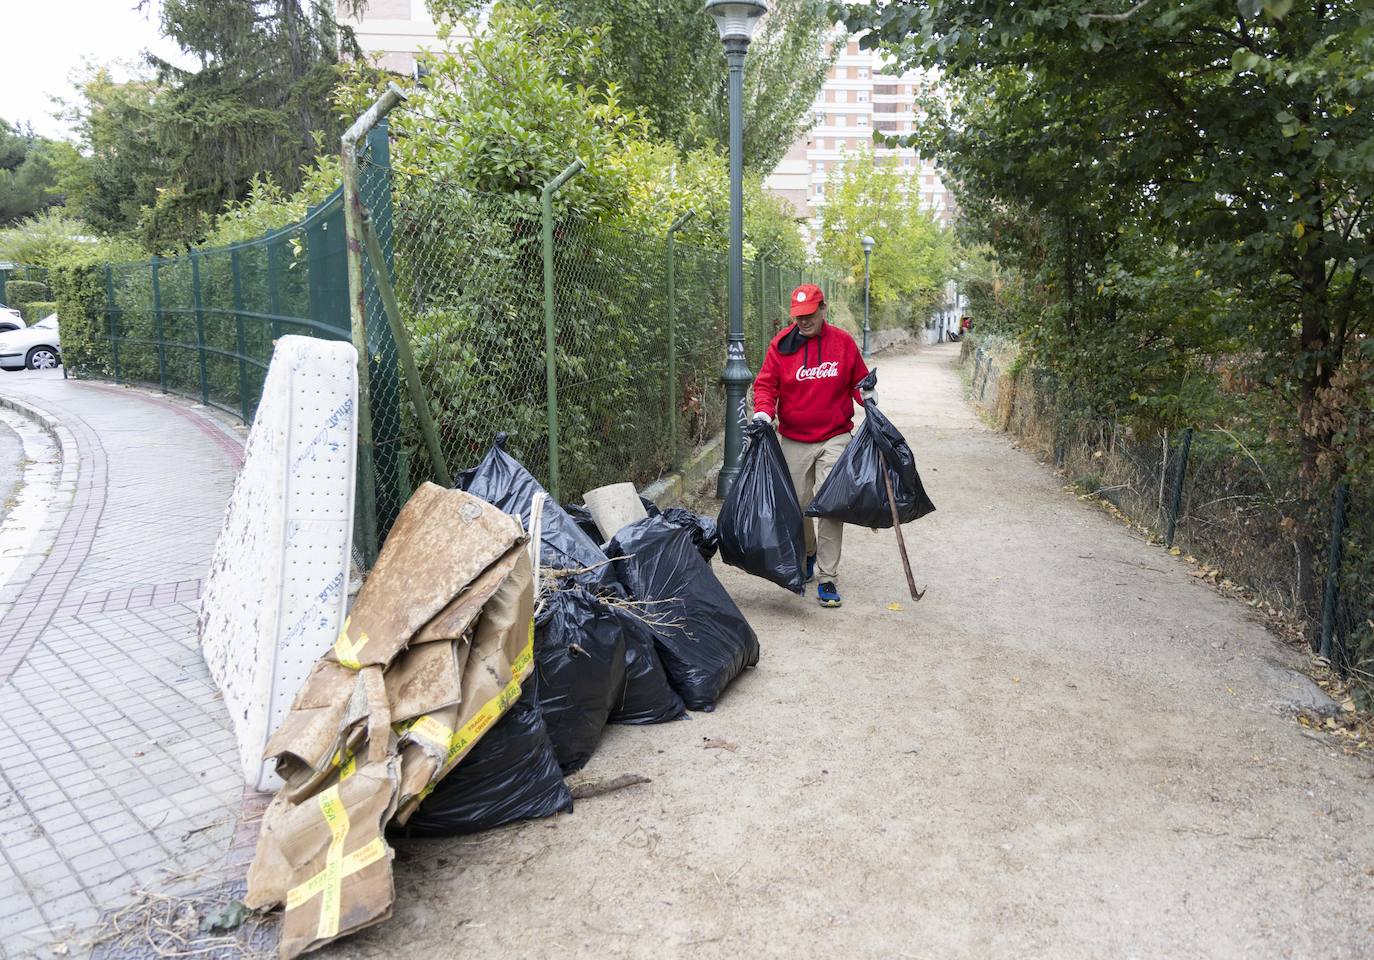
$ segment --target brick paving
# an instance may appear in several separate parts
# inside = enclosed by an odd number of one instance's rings
[[[104,911],[122,906],[139,887],[194,890],[222,882],[229,864],[243,864],[261,801],[243,788],[229,719],[201,658],[195,632],[197,598],[241,454],[231,434],[190,408],[140,392],[61,379],[59,375],[11,375],[0,386],[4,396],[56,423],[65,459],[78,461],[68,509],[45,558],[0,593],[13,604],[0,610],[0,957],[82,955],[82,940]]]

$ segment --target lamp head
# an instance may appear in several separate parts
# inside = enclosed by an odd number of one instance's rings
[[[875,242],[871,236],[865,235],[861,238],[861,243],[865,252],[871,252]]]
[[[763,0],[707,0],[704,10],[714,18],[722,41],[743,41],[747,43],[752,37],[759,19],[768,12],[768,4]]]

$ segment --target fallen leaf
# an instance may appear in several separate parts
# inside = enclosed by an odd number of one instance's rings
[[[733,742],[719,739],[704,738],[703,749],[722,749],[735,753],[738,749],[738,744]]]
[[[1353,699],[1348,698],[1341,704],[1343,712],[1352,713],[1356,711],[1356,706]]]
[[[1169,551],[1170,555],[1175,556],[1180,556],[1182,552],[1180,547],[1172,547]]]
[[[894,612],[901,611],[903,608],[901,604],[896,602],[888,604],[887,609]]]

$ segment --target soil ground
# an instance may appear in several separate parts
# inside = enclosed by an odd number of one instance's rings
[[[335,957],[590,957],[1239,958],[1374,957],[1374,766],[1293,722],[1292,703],[1313,697],[1311,682],[1291,672],[1299,656],[1267,633],[1245,604],[1221,596],[1189,576],[1189,567],[1063,491],[1051,471],[984,426],[962,399],[955,347],[880,359],[882,406],[911,442],[938,513],[905,528],[925,600],[910,602],[891,531],[846,530],[841,611],[828,611],[733,569],[716,569],[761,636],[762,662],[730,688],[716,712],[656,728],[611,727],[584,776],[642,773],[653,782],[580,802],[575,814],[462,839],[406,842],[398,848],[396,916],[324,952]],[[737,744],[737,750],[704,747],[707,738]]]

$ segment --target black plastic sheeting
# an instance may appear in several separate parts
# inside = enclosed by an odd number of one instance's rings
[[[806,516],[831,518],[855,525],[873,528],[889,528],[893,525],[890,502],[880,469],[883,464],[891,480],[900,522],[907,523],[933,512],[935,508],[926,493],[916,468],[913,453],[902,435],[870,399],[865,401],[865,421],[848,444],[806,511]],[[858,385],[862,389],[872,389],[876,384],[876,368]]]
[[[715,555],[719,546],[719,534],[716,520],[681,507],[672,507],[661,510],[650,500],[641,496],[640,500],[649,516],[662,516],[673,524],[691,529],[693,533],[693,541],[704,560],[709,562]],[[563,504],[562,508],[588,537],[598,544],[605,542],[589,510],[581,504]]]
[[[508,434],[499,433],[487,454],[477,466],[459,473],[455,486],[483,499],[504,512],[519,517],[528,531],[534,494],[546,492],[529,471],[504,450]],[[542,512],[540,566],[562,569],[590,568],[589,572],[574,575],[577,582],[597,592],[614,584],[614,575],[601,549],[552,498],[547,498]]]
[[[559,765],[565,775],[583,768],[596,749],[611,710],[623,700],[626,677],[626,647],[622,623],[609,607],[581,587],[572,586],[550,592],[536,622],[534,646],[539,706]]]
[[[712,518],[698,514],[684,508],[672,507],[662,511],[662,517],[677,526],[686,528],[691,531],[693,543],[704,560],[708,562],[715,556],[720,544],[720,536],[717,522]]]
[[[537,703],[537,683],[532,676],[519,699],[421,803],[401,831],[406,836],[451,836],[478,832],[520,820],[535,819],[573,810],[573,799],[563,777]]]
[[[605,542],[590,512],[584,505],[563,503],[562,508],[587,537],[597,544]]]
[[[609,722],[633,725],[655,724],[680,719],[686,714],[686,708],[681,698],[672,688],[656,648],[654,632],[639,618],[630,612],[612,607],[612,611],[622,625],[625,652],[625,680],[622,698],[609,715]]]
[[[655,601],[653,616],[677,625],[653,625],[658,652],[670,683],[689,709],[711,711],[724,690],[745,668],[756,664],[759,657],[759,640],[745,618],[693,545],[690,530],[674,525],[662,517],[652,517],[626,525],[607,545],[607,554],[615,559],[618,578],[636,601]]]
[[[802,512],[779,441],[771,426],[755,419],[745,427],[745,446],[740,458],[740,471],[723,503],[718,520],[721,558],[725,563],[772,582],[799,595],[805,591],[806,557]]]

